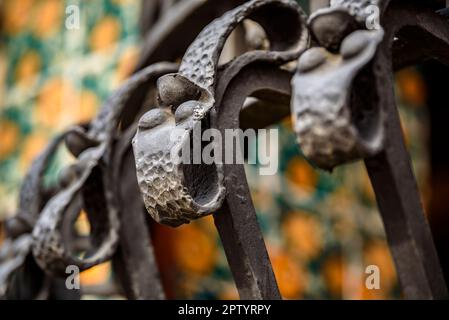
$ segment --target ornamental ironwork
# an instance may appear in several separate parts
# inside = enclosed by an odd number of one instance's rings
[[[393,91],[393,71],[431,59],[449,64],[449,28],[446,9],[435,12],[433,8],[439,1],[371,0],[335,0],[309,17],[294,0],[176,1],[158,21],[152,18],[156,0],[144,6],[142,17],[145,40],[138,66],[133,75],[105,102],[97,116],[89,123],[73,127],[55,137],[35,160],[23,182],[17,214],[6,223],[7,237],[0,251],[0,296],[4,298],[68,297],[77,298],[76,294],[61,291],[51,293],[61,282],[67,266],[74,265],[83,270],[112,259],[118,267],[120,281],[128,299],[164,299],[163,292],[143,209],[157,222],[175,227],[212,213],[241,299],[281,299],[280,294],[255,213],[242,164],[191,164],[174,162],[172,156],[191,142],[195,130],[213,129],[264,128],[291,114],[299,146],[307,159],[321,169],[328,170],[352,161],[364,161],[372,183],[404,295],[408,299],[447,299],[447,289],[422,206],[410,159],[403,139]],[[249,50],[221,65],[220,57],[228,37],[246,18],[256,22],[263,28],[268,45],[255,48],[248,44]],[[64,143],[77,160],[62,171],[57,185],[49,187],[43,185],[43,177],[53,155]],[[91,232],[87,240],[74,232],[74,223],[81,208],[86,212],[91,226]],[[264,110],[263,116],[251,117],[263,107],[259,103],[245,104],[246,97],[257,97],[259,101],[277,101],[277,109]],[[377,8],[380,19],[368,21],[370,8]],[[170,139],[174,129],[184,129],[185,135]],[[180,64],[159,61],[174,61],[182,56]],[[41,282],[31,281],[30,277],[45,279]]]

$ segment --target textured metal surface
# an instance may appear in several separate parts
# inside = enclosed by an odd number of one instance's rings
[[[448,298],[447,288],[441,270],[431,233],[424,214],[416,181],[412,170],[411,161],[404,143],[399,117],[395,102],[391,64],[391,50],[394,36],[405,30],[413,33],[417,42],[427,38],[435,40],[446,33],[446,45],[428,48],[428,52],[431,56],[434,49],[437,57],[440,50],[449,44],[448,31],[448,25],[444,26],[441,18],[424,5],[420,5],[393,1],[384,1],[384,14],[381,18],[386,31],[386,35],[381,49],[374,62],[375,68],[379,69],[379,76],[375,83],[379,86],[382,94],[379,104],[386,114],[386,134],[385,149],[379,155],[365,160],[366,166],[375,191],[376,197],[383,220],[387,237],[396,266],[399,278],[405,297],[409,299],[444,299]],[[420,37],[421,31],[428,36]],[[408,30],[406,26],[415,26]],[[400,14],[401,19],[395,19]]]
[[[280,299],[280,295],[256,216],[245,174],[243,164],[224,164],[223,170],[226,193],[225,201],[222,208],[214,215],[215,223],[220,235],[231,270],[241,299]],[[211,118],[211,125],[223,134],[225,129],[239,129],[239,116],[246,97],[256,94],[261,91],[267,91],[279,99],[290,94],[290,85],[291,73],[270,64],[253,63],[249,64],[243,63],[245,59],[241,57],[229,65],[220,77],[217,89],[217,107],[213,112]],[[272,123],[264,123],[268,125]]]
[[[12,278],[15,273],[25,264],[25,260],[30,252],[32,240],[31,236],[28,234],[24,234],[15,239],[7,239],[2,245],[0,249],[0,299],[7,295],[8,290],[11,290]]]
[[[119,224],[118,211],[109,174],[107,174],[108,156],[121,113],[132,92],[142,84],[152,78],[156,78],[168,70],[172,70],[171,65],[163,64],[157,64],[143,70],[132,77],[119,89],[112,96],[101,109],[97,117],[93,121],[85,132],[81,127],[77,129],[77,135],[68,137],[68,148],[78,156],[77,162],[67,169],[72,178],[45,206],[33,230],[33,254],[38,264],[47,272],[58,274],[64,274],[67,265],[76,265],[82,270],[110,259],[114,253],[118,240]],[[91,224],[91,240],[92,246],[85,258],[79,258],[67,244],[68,231],[77,214],[84,206]],[[91,218],[93,213],[95,217]]]
[[[114,266],[126,296],[130,299],[163,299],[165,296],[159,276],[158,268],[156,264],[150,233],[146,225],[146,214],[141,194],[138,187],[131,141],[136,131],[137,124],[135,123],[120,132],[112,149],[110,158],[112,179],[112,183],[115,187],[114,193],[118,200],[117,203],[119,211],[121,226],[119,233],[120,241],[118,250],[114,258]],[[155,103],[156,77],[150,77],[141,83],[133,92],[127,102],[126,109],[130,106],[140,106],[140,110],[135,107],[132,117],[138,121],[138,115],[146,111],[148,106]],[[163,73],[174,72],[179,68],[177,64],[164,64]]]
[[[211,213],[220,207],[224,193],[222,170],[219,165],[201,165],[201,159],[195,162],[195,157],[201,157],[201,150],[191,150],[194,164],[186,164],[184,160],[175,162],[172,155],[177,154],[189,143],[200,145],[200,141],[195,141],[201,133],[201,125],[205,127],[209,112],[215,103],[214,89],[217,75],[218,61],[226,40],[234,28],[246,18],[251,18],[260,23],[271,41],[271,50],[260,54],[257,58],[281,64],[297,58],[305,49],[308,44],[308,33],[305,27],[305,15],[296,3],[290,1],[268,0],[252,0],[228,12],[205,27],[185,53],[179,69],[179,73],[166,75],[158,79],[158,90],[161,107],[152,110],[141,118],[136,136],[133,142],[139,186],[142,192],[147,210],[156,221],[173,226],[179,225]],[[269,18],[274,14],[284,18],[281,23]],[[172,132],[180,132],[180,136],[174,137]]]
[[[229,0],[225,1],[217,0],[181,0],[175,4],[155,23],[151,25],[151,31],[147,33],[144,41],[141,55],[136,69],[139,70],[153,63],[160,61],[172,61],[182,57],[188,47],[202,29],[217,17],[219,17],[227,11],[247,0]]]
[[[113,170],[113,183],[117,187],[116,194],[118,198],[121,226],[119,235],[120,237],[120,242],[117,254],[114,258],[116,267],[118,265],[117,271],[126,296],[131,299],[163,299],[165,296],[160,279],[149,230],[146,223],[146,214],[141,194],[138,188],[134,161],[134,157],[132,152],[131,141],[137,129],[133,126],[121,135],[114,149]]]
[[[4,298],[15,299],[31,299],[41,295],[46,295],[50,294],[49,289],[44,282],[52,281],[45,276],[41,270],[36,267],[32,257],[31,249],[32,245],[32,240],[31,232],[40,214],[41,209],[46,203],[48,196],[43,183],[45,173],[49,165],[53,155],[63,142],[65,137],[71,131],[68,131],[55,137],[33,162],[26,175],[20,191],[19,199],[18,212],[15,216],[6,221],[5,229],[8,237],[2,245],[0,249],[0,299]]]
[[[281,64],[290,61],[298,57],[301,52],[305,50],[309,42],[309,38],[305,23],[306,18],[304,13],[294,1],[265,0],[253,0],[225,13],[222,17],[205,27],[185,53],[180,67],[179,74],[187,79],[197,86],[212,93],[215,80],[215,75],[219,57],[226,40],[234,28],[245,18],[249,18],[259,23],[264,29],[270,42],[270,49],[273,60],[277,59]],[[269,18],[276,15],[276,19]],[[281,52],[275,54],[276,50]]]
[[[320,168],[330,170],[340,164],[379,152],[382,147],[383,138],[383,124],[380,118],[379,111],[372,108],[377,92],[367,94],[374,101],[363,101],[365,105],[361,103],[357,105],[358,109],[351,111],[351,87],[361,73],[362,69],[368,65],[376,53],[377,47],[382,40],[383,30],[370,31],[360,30],[352,33],[343,40],[339,54],[334,54],[321,47],[311,48],[300,57],[296,74],[292,81],[293,92],[292,105],[292,117],[299,144],[305,156]],[[354,112],[359,112],[355,117]]]
[[[320,40],[321,47],[311,49],[300,58],[297,73],[293,82],[294,94],[292,109],[300,144],[306,156],[319,166],[326,169],[360,158],[364,158],[375,192],[390,247],[405,297],[411,299],[434,299],[447,298],[447,290],[429,229],[420,201],[420,196],[411,166],[411,162],[403,140],[400,122],[394,98],[393,65],[397,68],[433,58],[447,63],[447,50],[449,42],[447,22],[423,2],[379,1],[382,27],[385,31],[384,37],[379,37],[370,45],[369,38],[379,30],[352,30],[348,28],[335,29],[333,35],[320,31],[319,16],[323,15],[329,21],[341,21],[354,19],[360,23],[357,29],[364,28],[357,11],[341,14],[353,4],[358,7],[362,1],[344,1],[346,9],[339,6],[317,12],[310,21],[313,34]],[[352,66],[352,72],[344,72],[344,64],[351,66],[348,62],[360,59],[364,53],[368,53],[358,66]],[[352,38],[356,40],[348,47],[346,41]],[[410,54],[404,55],[410,48],[417,49]],[[351,23],[341,24],[352,27]],[[392,56],[401,52],[402,56]]]
[[[370,14],[367,8],[372,5],[378,6],[381,0],[355,0],[357,1],[351,0],[330,0],[330,7],[333,9],[342,9],[349,12],[349,14],[355,18],[359,23],[364,23],[366,19]]]

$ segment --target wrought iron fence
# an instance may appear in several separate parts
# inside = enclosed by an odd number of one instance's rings
[[[142,11],[142,31],[145,39],[139,64],[134,73],[105,103],[98,114],[89,124],[70,128],[54,139],[34,162],[23,182],[17,215],[7,222],[7,236],[0,258],[0,294],[5,298],[32,297],[45,292],[57,298],[78,297],[71,292],[60,290],[67,266],[75,265],[82,271],[112,258],[127,299],[161,299],[165,297],[160,281],[143,206],[158,223],[176,226],[212,213],[241,299],[281,299],[258,223],[242,164],[206,163],[191,164],[173,161],[172,153],[190,145],[194,130],[215,129],[224,135],[227,129],[266,127],[291,114],[299,144],[305,156],[319,168],[329,170],[352,161],[364,161],[374,190],[404,295],[408,299],[447,299],[447,289],[422,206],[410,159],[403,139],[393,91],[393,71],[431,59],[447,64],[449,60],[449,32],[446,9],[442,1],[368,0],[337,0],[307,16],[296,2],[287,0],[213,1],[146,1]],[[235,58],[223,64],[219,64],[227,38],[246,18],[255,21],[264,31],[268,45],[248,43]],[[78,161],[64,169],[57,186],[46,188],[42,181],[51,157],[61,144],[65,144]],[[78,235],[72,226],[81,208],[88,214],[92,234],[87,239]],[[173,141],[169,135],[180,128],[187,133]],[[260,113],[264,101],[276,106]],[[246,97],[257,97],[256,103],[245,104]],[[183,56],[179,64],[158,61],[174,61]],[[32,278],[44,278],[40,283]]]

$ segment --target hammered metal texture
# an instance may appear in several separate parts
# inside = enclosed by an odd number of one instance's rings
[[[259,60],[278,64],[282,64],[295,59],[305,50],[309,42],[309,36],[306,26],[306,15],[294,1],[280,0],[252,0],[228,12],[205,27],[188,49],[183,58],[178,73],[164,76],[158,80],[158,89],[161,106],[159,111],[153,110],[142,117],[133,143],[138,179],[146,207],[151,216],[158,222],[172,226],[176,226],[212,213],[220,207],[224,197],[223,177],[220,165],[206,166],[175,163],[167,156],[178,152],[197,138],[194,128],[206,125],[210,110],[214,107],[215,99],[214,94],[219,58],[227,38],[239,23],[245,19],[254,17],[271,37],[273,47],[283,49],[280,51],[270,50]],[[273,10],[280,10],[288,16],[294,27],[283,34],[271,23],[269,17],[274,14]],[[182,132],[174,139],[170,139],[170,132]],[[192,155],[199,150],[191,150]],[[256,61],[249,59],[248,63]]]

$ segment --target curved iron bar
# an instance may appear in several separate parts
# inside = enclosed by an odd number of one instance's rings
[[[159,98],[162,106],[144,115],[140,121],[134,145],[135,160],[128,145],[136,129],[131,123],[142,106],[146,91],[156,78],[176,69],[174,65],[160,64],[146,68],[132,77],[105,105],[96,119],[86,128],[78,127],[67,134],[67,146],[79,158],[77,163],[65,170],[60,180],[61,186],[46,204],[41,200],[42,194],[28,192],[42,189],[40,184],[53,143],[35,163],[22,189],[20,214],[8,223],[8,234],[14,241],[6,249],[9,257],[11,248],[17,254],[6,273],[0,274],[0,289],[6,288],[11,275],[23,264],[31,245],[37,262],[45,271],[57,275],[63,273],[67,264],[76,264],[83,270],[112,257],[119,237],[121,247],[114,258],[127,298],[143,299],[164,298],[159,281],[134,171],[125,169],[134,161],[138,162],[148,156],[151,161],[190,142],[190,134],[200,124],[221,130],[239,127],[239,116],[246,96],[270,96],[282,100],[289,95],[290,73],[276,66],[298,57],[308,45],[308,34],[304,27],[302,11],[293,2],[278,0],[253,0],[227,13],[205,28],[187,51],[178,73],[161,77],[158,82]],[[308,21],[314,37],[324,48],[312,48],[301,57],[293,84],[294,88],[293,115],[298,125],[310,129],[299,134],[305,154],[326,170],[355,159],[364,158],[376,195],[404,293],[409,298],[447,298],[447,292],[427,225],[419,201],[419,195],[403,141],[392,89],[392,63],[396,68],[432,57],[447,64],[449,36],[446,21],[420,4],[386,0],[381,2],[383,30],[360,30],[366,14],[365,6],[379,2],[374,0],[334,0],[332,8],[319,11]],[[180,165],[175,178],[182,188],[168,186],[182,195],[181,200],[169,192],[163,194],[160,201],[150,194],[145,200],[148,209],[148,200],[156,210],[149,210],[159,222],[177,225],[221,209],[214,217],[241,298],[276,299],[280,296],[256,217],[242,165],[212,166],[199,175],[204,166],[197,167]],[[226,39],[238,23],[249,16],[264,27],[274,51],[258,51],[246,53],[218,70],[218,60]],[[91,244],[86,259],[77,258],[70,249],[73,223],[81,207],[85,208],[92,225]],[[152,164],[156,178],[165,178],[174,166],[165,157],[161,163]],[[188,129],[189,134],[172,144],[160,145],[174,128]],[[318,79],[331,87],[315,93],[306,89]],[[248,120],[247,127],[260,127],[270,124],[270,118]],[[139,184],[144,194],[147,187],[157,191],[161,184],[149,180]],[[335,116],[326,120],[330,126],[313,126],[327,111]],[[281,25],[271,19],[274,9],[284,13]],[[128,212],[116,199],[132,199],[132,208]],[[398,52],[417,48],[415,53],[400,60]],[[332,131],[330,142],[320,138],[324,130]],[[29,233],[37,219],[32,245]],[[428,44],[421,49],[414,45],[418,40]],[[122,221],[128,221],[119,228],[118,211]],[[151,50],[143,54],[143,60],[152,55]],[[117,133],[120,120],[125,131]],[[317,113],[314,103],[323,109]],[[148,172],[141,172],[139,178],[144,178]],[[310,148],[303,144],[309,138]],[[349,135],[350,146],[344,145]],[[193,11],[187,10],[183,14],[191,15]],[[416,37],[410,37],[410,31],[415,32]],[[136,235],[140,246],[135,246]],[[328,107],[333,103],[337,110]]]
[[[247,0],[216,1],[190,0],[181,0],[176,3],[167,11],[165,15],[161,16],[157,22],[151,25],[151,30],[144,40],[142,51],[136,70],[139,70],[149,65],[159,61],[173,61],[182,56],[191,43],[203,28],[213,20],[233,8],[245,2]]]
[[[53,138],[43,151],[39,154],[37,158],[33,160],[32,164],[24,178],[24,182],[21,186],[19,196],[18,213],[12,218],[6,221],[6,232],[8,237],[15,238],[26,233],[30,233],[39,217],[41,210],[44,205],[44,201],[45,197],[44,192],[44,176],[52,158],[60,146],[64,141],[67,135],[71,133],[71,128],[68,131]]]
[[[364,160],[375,192],[378,205],[383,218],[388,241],[396,266],[401,285],[405,296],[410,299],[448,299],[447,289],[433,241],[430,229],[427,223],[420,199],[420,195],[412,169],[410,157],[404,142],[393,90],[394,86],[392,76],[391,61],[392,43],[395,36],[408,25],[415,26],[411,30],[416,37],[415,41],[431,41],[420,43],[436,44],[426,49],[425,54],[447,62],[449,40],[448,23],[436,14],[431,12],[423,5],[413,4],[403,1],[385,1],[383,11],[383,24],[386,31],[386,36],[373,63],[375,68],[379,69],[378,85],[382,86],[383,100],[378,102],[386,115],[386,138],[385,149],[378,155]],[[401,19],[394,19],[400,13]],[[414,33],[418,29],[423,33]]]
[[[187,51],[181,63],[179,73],[163,76],[158,81],[158,89],[160,102],[163,107],[151,110],[141,118],[136,136],[133,142],[138,180],[147,210],[156,221],[167,225],[176,226],[212,213],[219,208],[223,200],[224,190],[222,183],[223,176],[219,165],[201,165],[201,142],[197,139],[201,132],[201,126],[207,126],[207,119],[209,111],[215,104],[214,92],[219,58],[226,40],[234,28],[242,21],[247,18],[253,19],[264,28],[270,41],[272,51],[261,51],[257,57],[261,60],[271,61],[280,65],[298,57],[307,48],[309,36],[304,24],[306,16],[295,2],[278,0],[252,0],[230,11],[207,26],[198,36]],[[178,161],[174,159],[179,153],[184,153]],[[278,18],[274,20],[270,18],[276,13]],[[190,143],[193,139],[193,148],[190,152]],[[174,115],[168,108],[175,110]],[[185,155],[186,150],[191,154]]]
[[[146,111],[148,105],[156,105],[156,77],[151,77],[134,89],[124,108],[127,112],[127,116],[134,119],[134,123],[126,128],[122,127],[110,154],[110,171],[120,214],[121,226],[119,234],[120,240],[118,251],[113,260],[113,265],[127,298],[132,299],[163,299],[165,295],[160,280],[149,230],[146,226],[145,212],[143,201],[138,187],[132,150],[131,141],[137,129],[138,116]],[[165,73],[175,72],[179,66],[175,64],[167,64]]]
[[[226,190],[225,200],[222,206],[214,215],[215,224],[219,232],[232,273],[241,299],[280,299],[280,295],[256,216],[245,174],[243,164],[223,164],[224,185]],[[271,97],[283,98],[290,95],[290,81],[292,74],[272,64],[261,62],[247,64],[244,57],[240,57],[229,65],[218,80],[216,100],[216,106],[211,112],[211,127],[219,130],[224,137],[226,129],[236,129],[240,128],[239,116],[246,98],[259,92],[270,93]],[[263,119],[252,123],[254,127],[266,126],[270,124]],[[253,56],[258,53],[248,53]],[[273,124],[277,118],[272,118]]]
[[[66,171],[66,175],[71,176],[66,185],[51,198],[44,208],[33,230],[33,254],[39,266],[47,272],[57,275],[64,275],[67,265],[76,265],[83,270],[110,259],[114,252],[118,241],[119,223],[118,211],[111,179],[108,169],[110,162],[108,158],[123,109],[134,90],[142,84],[171,70],[172,65],[161,63],[149,67],[131,77],[122,87],[117,90],[101,109],[99,114],[90,124],[88,129],[84,130],[80,127],[66,138],[67,146],[78,158],[77,162]],[[92,246],[85,257],[76,256],[72,249],[67,238],[70,233],[76,214],[82,207],[86,210],[91,226],[91,233],[90,238]],[[82,196],[83,202],[81,208],[75,200]],[[73,215],[64,213],[74,211]]]
[[[400,3],[393,2],[391,5],[396,14],[401,16],[401,20],[393,19],[393,21],[385,20],[385,23],[390,24],[394,21],[394,39],[392,43],[393,61],[394,69],[397,70],[410,65],[415,65],[426,61],[432,59],[449,66],[449,39],[448,20],[444,17],[423,5],[417,5],[413,3]],[[392,19],[387,16],[383,19]]]
[[[194,0],[182,0],[171,4],[170,9],[163,14],[155,22],[151,17],[150,21],[144,20],[146,34],[143,40],[143,44],[139,60],[135,69],[134,73],[154,63],[162,61],[175,61],[183,55],[188,47],[202,29],[215,18],[220,16],[227,11],[247,0],[212,1]],[[134,115],[140,105],[131,105],[128,109],[121,117],[121,125],[124,129],[131,125],[135,119],[130,115]],[[147,19],[145,15],[152,14],[149,9],[141,19]],[[145,5],[151,9],[151,5],[147,4],[145,0]]]
[[[70,133],[72,129],[69,130],[55,137],[51,141],[41,153],[33,162],[24,179],[19,195],[18,213],[13,217],[7,220],[5,224],[5,229],[7,238],[0,249],[0,298],[15,299],[31,299],[41,296],[47,296],[50,294],[48,284],[58,280],[50,279],[35,265],[31,252],[32,242],[31,233],[43,207],[48,200],[49,194],[53,192],[45,189],[43,179],[53,156],[56,151],[64,141],[65,137]],[[64,296],[59,296],[59,298],[64,298]]]
[[[329,21],[351,20],[341,25],[352,26],[336,31],[338,35],[328,34],[327,25],[322,32],[320,24],[311,24],[312,32],[321,42],[323,47],[310,49],[300,59],[297,73],[292,83],[295,91],[292,107],[293,118],[297,123],[298,139],[307,157],[318,166],[328,170],[338,165],[364,157],[374,190],[404,294],[408,298],[447,298],[447,291],[429,228],[426,222],[411,164],[403,139],[393,91],[393,48],[395,36],[399,33],[401,40],[412,41],[409,34],[399,32],[410,26],[421,31],[416,41],[425,39],[430,44],[433,40],[440,46],[424,49],[426,55],[448,61],[447,49],[449,41],[447,23],[437,14],[432,12],[424,5],[402,1],[380,1],[382,33],[385,29],[385,36],[370,49],[369,38],[371,34],[377,34],[378,30],[359,30],[364,28],[360,23],[355,30],[351,27],[360,22],[339,6],[319,12],[312,18]],[[341,139],[325,141],[321,138],[334,136],[336,131],[343,133]],[[360,65],[354,65],[368,50],[371,55]],[[345,85],[338,90],[332,90],[336,80]],[[303,91],[305,85],[313,85],[316,91],[310,94],[310,90]],[[378,141],[375,148],[365,148],[370,141]],[[351,73],[339,72],[352,65]],[[346,148],[348,136],[353,145]],[[343,1],[347,5],[361,1]],[[419,61],[425,55],[412,56]],[[400,60],[395,60],[396,66],[401,65]],[[327,128],[321,125],[328,121]],[[330,51],[337,49],[336,54]]]

